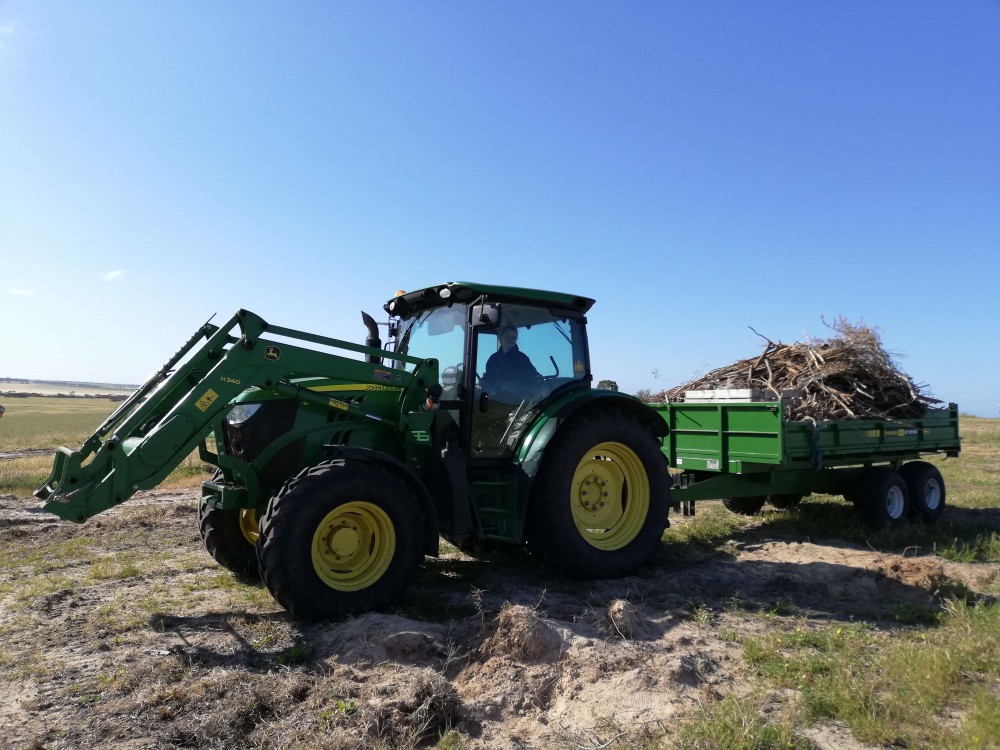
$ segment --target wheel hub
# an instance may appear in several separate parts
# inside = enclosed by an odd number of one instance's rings
[[[905,506],[905,502],[903,490],[898,487],[894,486],[888,490],[885,501],[886,503],[886,511],[890,518],[895,519],[901,518],[903,514]]]
[[[924,504],[927,509],[932,511],[937,509],[941,502],[941,490],[938,482],[934,479],[929,479],[926,483],[924,489]]]
[[[243,536],[249,544],[255,545],[259,538],[259,527],[256,509],[250,508],[242,508],[239,514],[239,524],[240,530]]]
[[[623,509],[622,499],[623,481],[620,470],[610,461],[593,461],[595,465],[588,467],[588,472],[582,480],[574,483],[576,502],[575,517],[585,522],[589,528],[610,528],[620,519]],[[595,464],[607,464],[602,466]]]
[[[359,501],[344,504],[332,510],[317,526],[312,540],[312,557],[314,570],[323,582],[335,589],[343,591],[355,591],[370,586],[384,574],[392,560],[396,547],[395,529],[385,510],[372,503]]]
[[[621,443],[607,442],[596,445],[584,455],[573,474],[569,497],[574,523],[585,540],[595,548],[612,550],[626,546],[640,532],[649,508],[649,484],[642,462],[631,448]]]
[[[347,557],[354,554],[358,549],[360,545],[360,536],[356,528],[352,528],[345,526],[334,531],[330,538],[330,548],[333,553],[338,559]]]

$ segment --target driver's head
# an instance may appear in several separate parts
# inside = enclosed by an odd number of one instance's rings
[[[508,351],[517,343],[518,333],[516,328],[512,326],[507,326],[500,331],[500,341],[503,351]]]

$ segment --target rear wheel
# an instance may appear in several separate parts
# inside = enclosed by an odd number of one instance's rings
[[[897,527],[903,523],[909,511],[909,493],[905,482],[899,472],[885,467],[877,467],[866,470],[856,491],[857,499],[855,503],[856,510],[863,522],[872,527]]]
[[[945,483],[938,469],[932,464],[922,461],[913,461],[902,466],[899,472],[906,484],[909,493],[911,514],[927,522],[933,522],[938,520],[944,512],[946,496]]]
[[[423,517],[415,497],[402,481],[381,466],[353,461],[335,460],[304,470],[272,498],[262,522],[257,555],[263,578],[275,599],[295,616],[308,619],[334,619],[350,613],[383,607],[399,598],[414,579],[423,560]]]
[[[544,461],[533,489],[526,533],[529,551],[554,571],[578,577],[614,577],[626,574],[646,560],[659,543],[668,520],[670,477],[657,439],[633,417],[617,411],[596,411],[567,422],[546,449]]]
[[[751,516],[760,512],[767,498],[763,496],[748,497],[726,498],[722,499],[723,505],[732,512],[744,515]]]
[[[199,532],[204,546],[215,561],[244,581],[255,581],[261,579],[255,550],[258,534],[258,525],[256,509],[234,509],[222,510],[210,505],[207,499],[203,497],[199,505],[198,520]]]

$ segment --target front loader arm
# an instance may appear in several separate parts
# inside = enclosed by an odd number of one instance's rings
[[[290,344],[260,340],[269,325],[253,313],[240,309],[223,327],[204,326],[158,371],[98,428],[79,450],[57,449],[52,473],[34,495],[43,501],[44,510],[77,523],[128,500],[135,492],[157,486],[203,441],[219,422],[234,397],[252,386],[292,394],[298,389],[287,381],[292,377],[329,376],[360,363],[335,354],[320,352]],[[275,334],[366,354],[382,354],[379,350],[277,327],[271,329]],[[405,371],[395,371],[403,388],[412,385],[413,376]],[[337,399],[324,399],[328,408],[345,408]],[[400,360],[422,363],[420,359],[398,356]],[[199,349],[193,350],[201,336],[206,339]]]

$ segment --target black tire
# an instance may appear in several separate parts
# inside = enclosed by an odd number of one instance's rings
[[[767,498],[769,504],[773,507],[780,510],[786,510],[791,509],[797,506],[804,497],[800,494],[785,494],[783,495],[772,495]]]
[[[199,531],[204,547],[218,564],[234,573],[239,579],[249,582],[257,581],[261,579],[255,548],[258,527],[256,512],[252,509],[243,509],[221,510],[214,507],[203,497],[199,505],[198,518]]]
[[[257,547],[257,558],[265,583],[275,599],[295,617],[313,620],[337,619],[351,613],[384,607],[399,599],[418,573],[423,557],[424,516],[413,494],[400,479],[381,466],[357,461],[334,460],[304,470],[273,497],[261,522],[261,532]]]
[[[764,496],[747,497],[727,498],[722,499],[723,505],[732,512],[744,515],[750,516],[758,514],[761,510],[767,498]]]
[[[602,578],[623,576],[647,560],[659,543],[668,522],[670,480],[667,464],[656,438],[633,416],[614,410],[594,410],[564,423],[547,448],[532,491],[525,536],[529,551],[554,572],[580,578]]]
[[[909,493],[905,482],[899,472],[886,467],[875,467],[865,471],[860,484],[856,490],[855,508],[861,520],[868,526],[896,528],[905,521],[909,512]]]
[[[944,511],[946,500],[946,493],[945,484],[939,470],[932,464],[922,461],[913,461],[902,466],[899,472],[905,482],[909,492],[911,515],[927,522],[935,522],[941,517]]]

